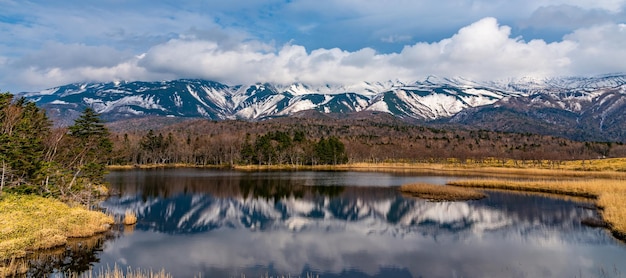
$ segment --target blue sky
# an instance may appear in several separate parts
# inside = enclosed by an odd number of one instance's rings
[[[14,92],[40,90],[69,83],[123,80],[166,80],[180,78],[199,78],[215,80],[231,85],[258,82],[340,84],[396,79],[414,81],[433,75],[488,80],[527,77],[593,75],[626,71],[626,0],[530,0],[526,1],[482,0],[413,1],[409,0],[254,0],[226,1],[78,0],[56,1],[0,0],[0,90]]]

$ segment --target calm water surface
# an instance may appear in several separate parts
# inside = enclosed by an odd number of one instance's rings
[[[145,170],[113,172],[107,178],[119,195],[108,199],[101,205],[117,215],[132,209],[140,219],[134,228],[126,228],[101,243],[93,253],[96,259],[90,263],[95,269],[114,265],[157,270],[163,269],[177,277],[254,277],[278,275],[334,277],[626,277],[626,247],[602,229],[583,226],[579,222],[586,217],[598,217],[586,202],[555,199],[544,196],[516,194],[489,191],[486,200],[464,202],[430,202],[400,195],[396,187],[404,183],[421,182],[441,184],[456,178],[381,173],[341,172],[246,172],[186,169],[169,170]]]

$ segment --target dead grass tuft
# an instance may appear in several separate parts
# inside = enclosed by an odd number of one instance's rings
[[[123,221],[124,226],[125,225],[133,225],[137,223],[137,217],[133,211],[127,210],[125,213]]]
[[[28,265],[24,260],[18,259],[11,259],[9,263],[8,264],[4,266],[0,265],[0,277],[15,277],[21,275],[22,275],[28,272]]]
[[[93,273],[93,271],[81,275],[77,274],[71,274],[67,277],[76,278],[170,278],[174,277],[171,274],[167,273],[163,269],[157,272],[150,270],[133,269],[130,267],[127,268],[126,272],[116,265],[113,269],[109,268],[101,270],[97,273]]]
[[[409,194],[416,197],[433,201],[455,201],[476,200],[481,199],[487,196],[483,193],[475,190],[459,187],[440,185],[422,183],[412,184],[402,185],[399,190],[404,193]]]

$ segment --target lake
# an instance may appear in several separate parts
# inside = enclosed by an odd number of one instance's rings
[[[307,277],[626,277],[626,246],[612,237],[605,229],[582,226],[581,219],[598,217],[590,202],[579,199],[562,199],[551,196],[492,191],[487,191],[488,198],[476,201],[452,202],[431,202],[402,195],[396,188],[403,184],[417,182],[443,184],[458,177],[372,172],[242,172],[226,170],[188,169],[155,169],[149,170],[115,171],[106,176],[115,194],[100,205],[118,216],[129,210],[135,212],[140,220],[135,226],[117,227],[115,231],[91,244],[80,243],[78,251],[67,248],[62,258],[63,266],[45,267],[33,271],[83,270],[91,267],[97,270],[114,266],[159,270],[164,269],[176,277],[274,277],[278,276]]]

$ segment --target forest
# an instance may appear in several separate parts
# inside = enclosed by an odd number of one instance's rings
[[[294,165],[312,165],[368,162],[372,163],[387,162],[445,162],[451,159],[460,163],[472,162],[479,163],[487,159],[514,160],[522,164],[535,163],[556,163],[567,160],[594,159],[608,157],[626,157],[626,147],[620,142],[579,142],[552,136],[546,136],[523,133],[506,133],[481,130],[459,130],[428,127],[409,124],[393,118],[384,117],[375,119],[299,118],[279,118],[256,122],[250,122],[234,120],[214,121],[199,119],[181,120],[160,124],[158,118],[137,119],[109,124],[112,131],[113,153],[112,164],[129,165],[177,163],[199,165],[223,165],[246,164],[271,165],[283,164]]]
[[[111,162],[111,153],[113,146],[109,138],[110,133],[93,109],[87,108],[80,117],[76,119],[73,125],[65,128],[54,128],[53,123],[49,121],[44,110],[39,108],[33,103],[21,98],[17,99],[9,93],[1,93],[0,98],[0,172],[0,195],[3,191],[10,192],[54,197],[66,201],[88,204],[98,195],[102,195],[105,190],[102,186],[106,165]]]

